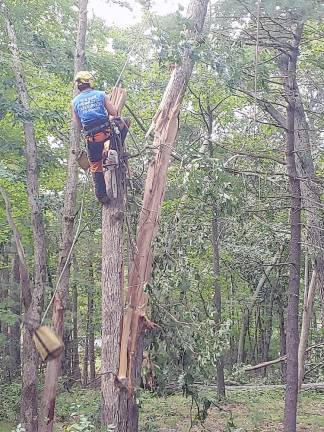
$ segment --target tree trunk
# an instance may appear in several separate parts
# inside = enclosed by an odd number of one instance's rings
[[[52,325],[58,335],[63,339],[64,327],[64,315],[69,284],[70,276],[70,268],[71,262],[66,263],[72,246],[74,234],[74,225],[76,210],[76,201],[78,174],[78,166],[76,158],[79,149],[80,131],[71,120],[67,184],[65,193],[59,250],[59,256],[57,272],[57,278],[61,277],[57,287],[53,304]],[[52,432],[53,428],[58,376],[60,375],[62,355],[60,357],[50,362],[47,367],[44,390],[42,397],[42,413],[40,419],[40,428],[41,432]],[[85,41],[87,26],[87,10],[88,0],[79,0],[79,5],[78,28],[76,42],[76,48],[74,60],[74,74],[83,69],[85,57]]]
[[[90,269],[91,276],[89,279],[91,286],[88,287],[88,301],[87,316],[88,314],[87,321],[87,331],[88,349],[89,375],[90,381],[94,380],[96,376],[95,361],[95,347],[94,324],[93,316],[94,310],[94,289],[95,289],[93,273],[93,268],[91,264]]]
[[[217,337],[217,333],[220,329],[221,321],[221,297],[220,274],[219,249],[220,241],[220,235],[218,223],[217,208],[214,208],[214,213],[212,223],[212,234],[213,256],[214,289],[215,322],[216,337]],[[222,353],[218,358],[216,367],[217,369],[217,391],[220,398],[225,398],[225,390],[224,367],[224,358]]]
[[[89,378],[88,369],[88,360],[89,356],[88,349],[88,329],[87,332],[85,339],[84,346],[83,366],[82,369],[82,383],[84,387],[86,387],[88,383]]]
[[[115,169],[117,181],[117,188],[118,194],[117,198],[112,198],[108,206],[103,206],[102,213],[102,338],[101,377],[102,410],[101,414],[102,424],[106,426],[112,425],[119,432],[123,432],[127,430],[127,390],[118,384],[117,377],[119,363],[120,349],[120,337],[124,306],[124,301],[123,288],[124,284],[123,263],[123,235],[124,213],[124,186],[125,182],[123,165],[121,165]]]
[[[27,190],[32,222],[34,255],[34,266],[35,270],[34,279],[34,287],[30,305],[25,315],[26,322],[30,323],[33,327],[40,322],[40,316],[43,304],[43,298],[47,276],[46,265],[46,256],[45,237],[41,205],[39,199],[37,172],[37,150],[33,123],[29,120],[25,120],[23,124],[26,148],[27,174]],[[23,352],[21,414],[21,423],[27,432],[37,432],[37,385],[38,357],[32,339],[32,329],[25,328],[23,334]],[[0,5],[5,19],[6,29],[9,41],[9,47],[12,57],[17,89],[20,102],[26,114],[30,113],[29,99],[19,52],[17,40],[13,25],[10,20],[8,11],[3,1],[1,0]]]
[[[138,382],[141,354],[139,347],[139,343],[144,326],[147,296],[144,292],[144,286],[151,278],[152,250],[152,244],[157,232],[160,212],[165,190],[167,170],[171,154],[175,141],[178,128],[178,118],[183,97],[194,66],[194,62],[192,52],[193,48],[192,43],[202,42],[202,32],[208,4],[208,0],[191,0],[188,8],[187,17],[191,24],[188,28],[187,35],[188,43],[180,63],[174,68],[161,102],[150,129],[154,131],[153,147],[156,148],[155,157],[150,163],[145,184],[143,203],[139,220],[135,251],[129,277],[128,306],[124,317],[122,334],[120,366],[118,376],[121,381],[128,379],[128,386],[133,395]],[[131,417],[138,411],[129,403],[128,414],[128,422],[133,425],[132,432],[137,432],[139,423]]]
[[[11,269],[10,288],[10,296],[13,302],[12,312],[17,315],[18,318],[21,314],[20,299],[20,287],[19,258],[16,249],[15,243],[12,241],[12,246],[14,250],[12,257]],[[20,324],[17,318],[17,323],[10,325],[10,374],[12,377],[16,377],[20,375],[21,362],[20,351],[20,339],[21,335],[20,330]]]
[[[84,356],[83,371],[83,380],[85,385],[89,379],[91,383],[95,378],[95,359],[94,336],[94,325],[93,321],[94,305],[94,294],[95,284],[94,279],[93,268],[91,260],[89,266],[89,271],[87,293],[87,309],[86,332],[86,336]],[[88,259],[90,260],[90,256]]]
[[[264,312],[264,323],[263,327],[261,331],[260,342],[261,347],[260,358],[260,362],[268,362],[269,350],[272,336],[273,326],[273,309],[275,292],[275,287],[271,286],[270,298],[265,301]],[[265,367],[262,372],[262,373],[265,378],[267,369]],[[278,279],[280,278],[280,272],[278,272]],[[278,284],[278,280],[277,281],[276,285]]]
[[[78,295],[77,284],[73,282],[72,291],[72,321],[73,325],[72,338],[72,375],[73,381],[80,381],[81,377],[80,367],[79,352],[78,329]]]
[[[9,283],[9,262],[8,249],[7,244],[1,248],[0,273],[0,303],[4,301],[5,303],[8,299]],[[10,376],[9,350],[9,328],[7,322],[0,322],[0,333],[5,337],[4,344],[0,346],[0,357],[2,361],[3,376],[6,381],[11,381]]]
[[[311,280],[307,291],[306,292],[303,311],[302,324],[301,330],[300,339],[298,350],[298,384],[300,390],[304,377],[305,365],[306,351],[310,326],[312,318],[313,304],[314,299],[315,295],[317,275],[315,269],[312,274]]]
[[[248,327],[249,317],[253,308],[257,301],[259,295],[262,289],[268,278],[270,273],[280,257],[283,251],[283,246],[277,252],[274,257],[271,264],[265,268],[264,273],[261,277],[255,290],[249,302],[249,306],[246,309],[243,314],[241,329],[240,334],[238,346],[237,363],[244,363],[244,349],[246,334]]]
[[[278,307],[279,328],[280,338],[280,355],[281,357],[286,355],[286,338],[285,321],[284,316],[285,316],[284,312],[284,308],[282,303],[279,298]],[[286,380],[286,363],[282,363],[281,366],[281,370],[283,382],[287,381]]]
[[[294,42],[294,47],[288,55],[283,56],[283,62],[287,62],[283,70],[284,76],[283,80],[284,84],[285,96],[287,103],[286,150],[286,158],[287,170],[289,177],[289,187],[291,198],[291,209],[290,214],[291,234],[289,252],[290,273],[289,277],[288,296],[287,321],[287,381],[285,403],[284,428],[285,432],[296,432],[297,401],[298,397],[298,346],[299,342],[298,325],[298,315],[300,272],[301,246],[301,195],[300,182],[297,171],[295,156],[295,114],[296,82],[296,68],[299,44],[302,32],[302,26],[298,26]]]
[[[298,175],[304,179],[301,183],[302,205],[305,210],[305,214],[307,234],[307,248],[311,259],[314,263],[314,269],[318,276],[322,306],[324,303],[324,225],[321,194],[319,186],[316,177],[315,169],[312,157],[312,152],[309,133],[309,127],[297,82],[296,83],[295,121],[295,131],[296,163]],[[306,335],[308,338],[308,330]]]

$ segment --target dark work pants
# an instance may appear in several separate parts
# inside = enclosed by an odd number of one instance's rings
[[[105,181],[103,171],[102,161],[103,159],[104,141],[100,142],[89,142],[88,140],[87,146],[88,152],[88,156],[90,163],[94,187],[95,194],[98,200],[103,203],[107,202],[107,197]],[[123,119],[126,124],[126,127],[121,121],[119,125],[117,120],[116,122],[120,131],[120,135],[121,143],[123,144],[126,138],[128,131],[129,125],[130,123],[128,119]],[[116,139],[113,132],[113,134],[110,138],[110,149],[117,149]]]

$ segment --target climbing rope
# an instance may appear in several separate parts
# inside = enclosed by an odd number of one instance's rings
[[[85,191],[87,183],[88,178],[88,175],[86,178],[87,180],[84,182],[83,187],[79,216],[78,223],[75,235],[72,242],[69,252],[66,259],[65,263],[56,283],[55,287],[54,292],[46,309],[41,320],[41,325],[42,325],[45,319],[54,300],[56,294],[58,290],[59,286],[60,283],[64,273],[69,263],[73,250],[78,238],[81,226],[81,225],[83,214],[85,198]]]
[[[55,288],[49,303],[45,311],[41,320],[41,325],[42,325],[53,303],[60,284],[61,280],[66,269],[69,264],[72,253],[80,232],[81,225],[83,214],[85,198],[85,193],[87,182],[86,180],[83,185],[83,188],[80,209],[78,223],[75,235],[72,242],[69,252],[62,270],[57,280]],[[131,54],[135,47],[135,42],[128,54],[123,66],[114,86],[116,89],[119,84],[126,67],[130,59]],[[121,140],[120,139],[119,135],[117,139]],[[86,178],[88,179],[88,175]]]

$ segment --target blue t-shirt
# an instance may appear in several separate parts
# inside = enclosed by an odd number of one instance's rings
[[[105,122],[108,118],[108,114],[104,104],[105,96],[105,92],[91,89],[82,92],[77,96],[73,100],[73,109],[77,114],[80,120],[83,127],[91,126],[92,123],[101,121]]]

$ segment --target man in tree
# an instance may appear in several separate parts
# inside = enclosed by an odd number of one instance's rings
[[[109,120],[117,115],[117,110],[110,100],[110,97],[105,92],[94,89],[94,77],[89,71],[79,71],[74,79],[80,94],[73,99],[72,104],[72,116],[74,121],[83,131],[87,141],[88,156],[90,164],[90,169],[93,178],[96,197],[102,204],[107,204],[109,200],[106,191],[106,187],[103,172],[103,159],[104,145],[106,141],[110,140],[110,148],[112,149],[116,144],[113,138],[111,121]],[[119,118],[115,118],[114,120],[120,131],[121,142],[124,142],[129,126],[127,120],[124,121]]]

